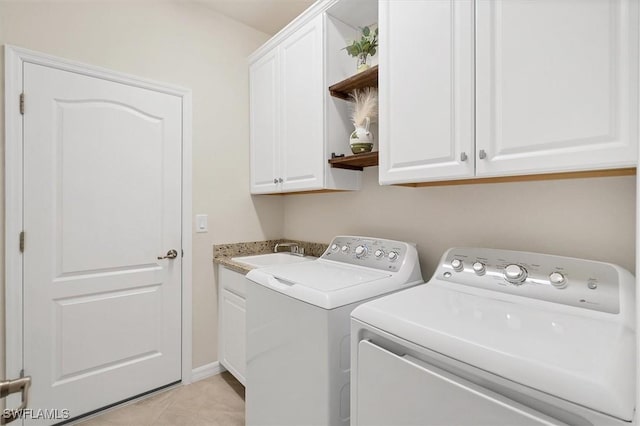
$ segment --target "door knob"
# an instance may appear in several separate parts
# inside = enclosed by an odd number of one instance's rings
[[[21,392],[22,398],[21,404],[18,408],[9,410],[5,409],[1,417],[0,422],[2,424],[7,424],[14,421],[19,418],[21,413],[28,406],[28,394],[31,383],[31,377],[27,376],[12,380],[5,380],[0,382],[0,399],[14,393]]]
[[[177,251],[174,249],[170,249],[165,256],[158,256],[157,258],[158,260],[167,259],[175,259],[178,255]]]

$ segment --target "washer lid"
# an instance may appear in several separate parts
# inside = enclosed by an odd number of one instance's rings
[[[587,316],[581,315],[580,308],[531,299],[433,280],[428,283],[363,304],[353,311],[352,317],[408,341],[521,384],[628,421],[633,418],[635,389],[635,333],[619,321],[618,315],[600,312]]]
[[[348,266],[337,262],[317,260],[303,263],[280,265],[252,270],[247,274],[247,278],[259,284],[289,296],[320,307],[326,309],[331,309],[348,304],[364,300],[396,290],[406,283],[398,284],[391,273],[355,266]]]

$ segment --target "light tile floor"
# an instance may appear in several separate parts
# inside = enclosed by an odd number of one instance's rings
[[[244,408],[244,387],[228,372],[223,373],[194,383],[169,390],[120,408],[110,410],[100,415],[78,423],[83,426],[145,426],[149,425],[166,426],[241,426],[245,424]]]

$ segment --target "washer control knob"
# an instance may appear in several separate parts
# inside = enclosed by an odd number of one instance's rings
[[[346,254],[347,253],[350,251],[350,247],[348,245],[344,245],[343,247],[342,245],[341,251]]]
[[[331,251],[333,251],[334,252],[339,250],[339,248],[338,244],[335,244],[335,243],[331,245]]]
[[[392,262],[396,261],[398,259],[399,255],[397,252],[393,251],[388,253],[388,259]]]
[[[522,266],[514,264],[510,264],[505,267],[504,272],[505,279],[509,282],[513,284],[520,284],[525,280],[527,276],[527,272]]]
[[[356,247],[355,252],[356,257],[360,258],[366,255],[368,251],[367,247],[362,245]]]
[[[458,272],[462,271],[464,267],[464,266],[461,260],[459,259],[454,259],[451,261],[451,265],[454,270]]]
[[[472,266],[473,269],[477,275],[481,276],[485,274],[486,272],[486,267],[483,263],[479,262],[474,262]]]
[[[381,249],[377,249],[374,254],[377,259],[381,259],[382,258],[385,256],[385,252]]]
[[[567,285],[567,281],[565,277],[562,273],[558,272],[554,272],[549,275],[549,280],[551,284],[555,287],[559,289],[565,288]]]

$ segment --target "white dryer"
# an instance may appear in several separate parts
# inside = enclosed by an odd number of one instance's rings
[[[636,354],[634,278],[628,271],[611,264],[564,257],[494,249],[454,248],[445,253],[433,277],[428,283],[361,305],[352,312],[352,425],[564,425],[627,425],[634,419]]]
[[[416,250],[413,245],[403,242],[365,237],[341,236],[335,238],[322,256],[316,260],[303,263],[273,266],[250,271],[247,277],[247,361],[246,420],[248,425],[349,425],[350,367],[350,313],[358,305],[373,298],[418,284],[423,283]]]

